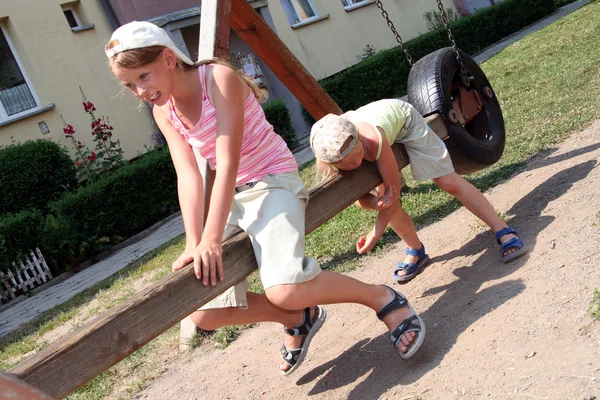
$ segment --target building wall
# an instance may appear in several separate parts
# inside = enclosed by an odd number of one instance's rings
[[[202,0],[137,0],[133,1],[129,0],[107,0],[113,9],[118,21],[122,25],[135,20],[146,20],[155,17],[179,11],[186,9],[200,6]]]
[[[45,137],[66,144],[71,144],[64,138],[62,117],[76,128],[76,138],[94,148],[89,119],[82,106],[81,85],[89,101],[95,104],[98,116],[106,115],[114,129],[114,137],[120,140],[126,157],[131,158],[144,151],[144,145],[154,145],[150,135],[157,130],[148,111],[138,111],[138,101],[130,94],[120,95],[122,88],[109,70],[103,49],[112,32],[106,16],[97,0],[83,0],[74,3],[76,12],[82,20],[82,25],[95,24],[94,28],[76,32],[72,31],[63,13],[60,0],[3,0],[0,4],[0,23],[8,34],[22,63],[42,106],[55,104],[53,109],[10,123],[0,126],[0,145],[10,144],[12,140],[21,141]],[[38,124],[44,120],[51,132],[43,136]]]
[[[318,80],[334,74],[358,62],[357,57],[363,53],[368,44],[378,51],[394,47],[398,44],[374,2],[350,11],[345,10],[340,0],[312,0],[320,15],[327,18],[293,29],[286,15],[280,0],[269,0],[269,9],[278,35],[299,60]],[[383,0],[383,5],[404,42],[427,31],[423,13],[432,10],[437,10],[437,3],[433,0],[420,1],[408,0]],[[454,8],[453,0],[442,0],[445,8]]]

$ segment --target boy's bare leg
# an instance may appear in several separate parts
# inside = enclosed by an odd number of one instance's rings
[[[452,173],[439,178],[435,178],[434,181],[440,188],[457,198],[468,210],[488,225],[492,230],[495,233],[508,226],[496,213],[490,202],[487,199],[475,186],[456,173]],[[512,233],[504,236],[499,240],[503,243],[515,237]],[[505,254],[510,254],[518,249],[508,249]]]
[[[405,242],[406,246],[412,249],[417,250],[421,249],[422,244],[419,238],[415,227],[411,217],[406,212],[402,207],[400,201],[397,208],[397,209],[389,223],[390,226],[399,237]],[[406,263],[417,263],[419,258],[418,256],[406,255],[403,261]],[[397,275],[404,276],[404,271],[399,271]]]

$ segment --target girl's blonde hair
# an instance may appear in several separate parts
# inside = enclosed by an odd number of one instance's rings
[[[111,69],[117,66],[123,68],[137,68],[152,63],[158,59],[166,47],[158,45],[127,50],[119,53],[109,59],[109,65]],[[268,96],[268,91],[257,86],[253,79],[245,73],[238,69],[228,62],[219,58],[215,58],[198,61],[194,65],[190,65],[183,62],[178,57],[177,64],[181,71],[196,69],[201,65],[210,64],[219,64],[230,68],[235,71],[238,76],[249,86],[259,102],[265,102]],[[119,40],[112,40],[105,46],[109,50],[119,44]]]

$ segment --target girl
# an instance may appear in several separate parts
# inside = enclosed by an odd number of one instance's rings
[[[517,235],[496,213],[484,195],[471,184],[455,172],[445,145],[431,129],[417,110],[408,103],[397,99],[388,99],[374,102],[340,116],[329,114],[316,123],[311,130],[310,144],[316,156],[319,170],[325,175],[333,175],[337,169],[346,171],[358,168],[364,160],[377,162],[378,169],[383,179],[383,184],[378,187],[377,196],[369,194],[358,200],[357,205],[366,209],[379,210],[375,228],[365,237],[361,237],[356,244],[357,250],[360,254],[370,251],[382,236],[388,224],[403,239],[407,246],[405,260],[398,264],[392,275],[396,281],[407,282],[416,276],[430,260],[418,237],[412,220],[402,208],[398,199],[399,193],[400,174],[391,147],[392,143],[403,143],[409,157],[411,170],[415,180],[433,179],[440,188],[454,196],[470,211],[482,220],[492,229],[501,248],[500,253],[503,261],[507,262],[525,253],[526,245]]]
[[[304,213],[309,194],[299,176],[294,158],[282,138],[275,134],[266,120],[259,101],[264,95],[250,79],[217,60],[195,64],[177,48],[165,31],[148,22],[133,22],[116,29],[105,49],[112,72],[122,84],[141,100],[153,103],[153,115],[168,143],[178,180],[178,193],[186,234],[186,248],[172,266],[176,271],[193,262],[196,277],[205,285],[216,285],[224,276],[221,241],[226,231],[233,227],[243,228],[251,238],[266,295],[246,293],[247,283],[237,285],[192,314],[193,321],[203,330],[213,330],[222,326],[267,321],[278,322],[286,326],[280,371],[285,374],[293,372],[304,359],[310,342],[325,320],[325,309],[315,304],[354,302],[371,307],[391,331],[390,338],[400,357],[408,359],[421,347],[425,332],[424,324],[402,295],[386,286],[366,284],[349,277],[321,270],[315,259],[304,257]],[[206,159],[216,175],[207,217],[203,228],[203,186],[196,155]]]

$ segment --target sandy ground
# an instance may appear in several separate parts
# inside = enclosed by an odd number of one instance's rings
[[[432,259],[432,264],[408,285],[395,286],[407,296],[426,322],[427,334],[424,345],[413,359],[402,362],[388,341],[385,327],[368,308],[356,305],[328,305],[329,318],[311,345],[310,352],[303,365],[291,377],[281,377],[277,372],[282,335],[281,326],[266,323],[245,332],[225,351],[203,347],[168,363],[166,372],[137,397],[152,399],[286,399],[294,398],[337,399],[591,399],[600,394],[600,322],[593,320],[587,312],[595,288],[600,288],[600,171],[600,120],[586,130],[571,137],[556,148],[533,158],[522,171],[486,194],[498,210],[508,215],[531,249],[529,255],[508,265],[502,264],[492,235],[467,210],[461,209],[439,222],[421,230],[420,234]],[[363,267],[350,274],[370,283],[391,283],[391,269],[401,257],[402,242],[383,255],[365,257]]]

